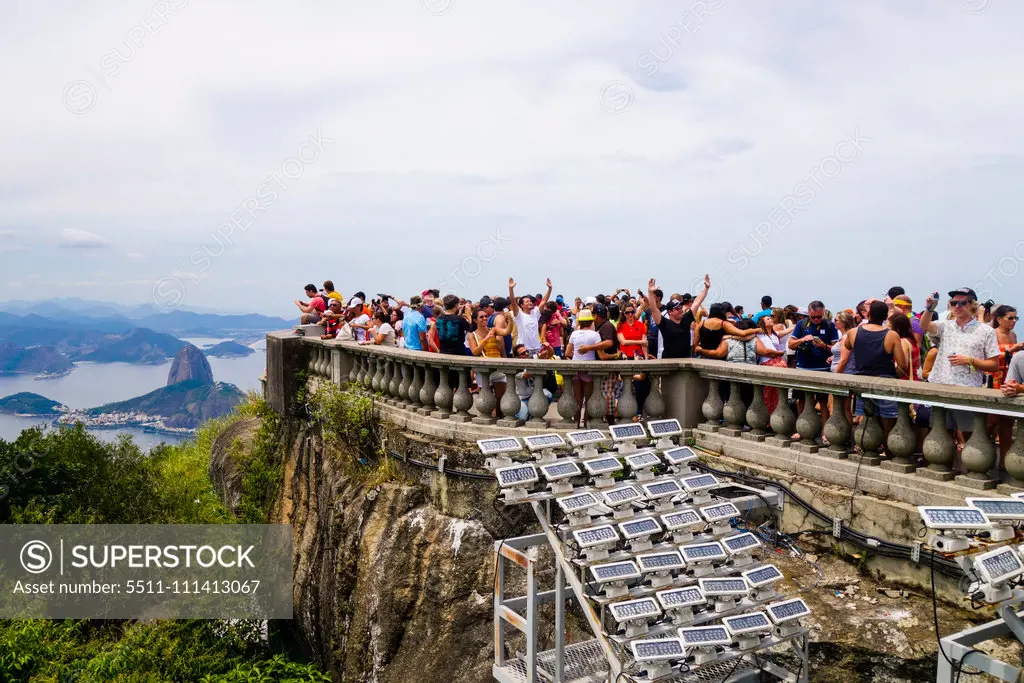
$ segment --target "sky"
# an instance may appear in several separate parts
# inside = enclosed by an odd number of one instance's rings
[[[799,306],[817,298],[836,309],[902,284],[918,305],[930,291],[969,285],[1000,303],[1024,303],[1024,233],[1018,225],[1024,175],[1023,5],[1002,0],[940,0],[924,3],[702,0],[677,2],[414,0],[352,3],[209,0],[11,3],[0,26],[3,106],[0,116],[0,300],[70,297],[294,316],[304,283],[332,279],[343,294],[384,292],[404,298],[433,287],[471,297],[505,291],[511,275],[522,292],[540,292],[547,276],[565,296],[644,287],[652,276],[668,292],[696,291],[706,271],[713,281],[710,298],[755,307],[762,293]]]

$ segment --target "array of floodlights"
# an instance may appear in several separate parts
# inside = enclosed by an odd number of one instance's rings
[[[636,663],[644,669],[648,681],[672,674],[675,664],[684,663],[700,666],[744,652],[770,646],[774,642],[772,638],[785,638],[801,632],[800,620],[811,612],[802,598],[794,598],[767,604],[763,610],[725,617],[717,624],[678,628],[675,635],[657,638],[632,640],[629,645]]]
[[[572,479],[587,476],[598,491],[616,486],[615,476],[628,465],[636,482],[645,485],[654,481],[653,468],[665,464],[675,476],[694,474],[689,464],[698,457],[688,446],[677,446],[671,438],[683,433],[677,419],[666,419],[640,423],[610,425],[611,440],[615,443],[615,453],[599,454],[598,445],[609,440],[606,433],[596,429],[581,430],[567,433],[568,445],[575,451],[573,456],[558,457],[557,450],[568,446],[561,435],[555,433],[522,437],[508,436],[477,441],[481,452],[487,457],[485,466],[494,472],[501,490],[502,500],[507,503],[528,502],[543,478],[547,485],[543,492],[559,496],[575,492]],[[645,494],[667,499],[682,492],[676,482],[659,484]],[[534,458],[533,462],[516,462],[512,456],[523,451],[524,446]],[[637,441],[657,438],[653,446],[642,450],[637,448]],[[585,497],[578,500],[579,506],[571,514],[582,513],[590,499]],[[611,506],[619,509],[623,516],[628,516],[628,500]],[[696,502],[710,502],[710,496],[705,496]],[[662,502],[664,510],[671,509],[670,502]]]
[[[1024,493],[1017,493],[1010,497],[998,498],[966,498],[966,506],[918,506],[919,513],[928,530],[927,545],[936,552],[952,555],[967,575],[976,578],[977,592],[985,602],[993,604],[1021,597],[1013,592],[1013,587],[1024,575],[1024,545],[1014,545],[1018,531],[1024,524]],[[986,550],[996,543],[1004,544],[991,550]]]

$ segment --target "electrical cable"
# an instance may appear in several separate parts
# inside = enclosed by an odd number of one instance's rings
[[[982,671],[972,672],[967,672],[963,671],[964,661],[971,652],[981,652],[974,649],[970,650],[957,662],[948,656],[943,648],[940,633],[937,611],[937,598],[935,584],[935,551],[931,549],[930,553],[932,558],[930,576],[932,599],[934,630],[939,651],[943,657],[956,672],[956,681],[959,681],[961,673],[965,673],[968,675],[977,675],[983,673]],[[951,673],[951,683],[953,683],[952,672]]]

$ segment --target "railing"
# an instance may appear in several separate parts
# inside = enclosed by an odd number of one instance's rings
[[[1024,399],[1006,399],[993,390],[732,363],[700,359],[598,362],[504,359],[437,354],[272,333],[268,338],[268,396],[275,407],[284,406],[283,396],[274,400],[271,396],[288,393],[287,365],[298,365],[312,375],[341,385],[351,380],[380,395],[389,406],[442,420],[510,428],[574,429],[577,406],[571,387],[572,377],[587,372],[594,380],[593,400],[587,401],[585,417],[589,426],[601,426],[607,408],[602,390],[605,378],[623,379],[615,414],[616,422],[631,421],[638,412],[632,375],[645,372],[650,392],[642,408],[645,418],[675,417],[697,437],[708,434],[841,459],[856,459],[862,464],[941,481],[953,480],[957,446],[945,424],[948,410],[969,411],[973,417],[971,433],[960,454],[963,474],[957,481],[977,489],[992,488],[1001,482],[1024,489]],[[1002,463],[989,431],[989,416],[1012,421],[1017,438],[1011,441]],[[801,413],[796,414],[786,399],[790,391],[829,395],[832,410],[825,421],[814,400],[804,401]],[[556,403],[557,417],[552,414],[539,377],[554,371],[565,377],[564,388]],[[515,419],[523,403],[515,389],[515,374],[524,370],[536,375],[531,396],[526,401],[529,420]],[[505,374],[507,388],[499,403],[487,381],[471,394],[472,372],[488,377],[493,371]],[[888,434],[871,405],[879,399],[897,403],[897,417]],[[911,420],[912,406],[931,406],[930,427],[915,427]],[[855,428],[847,413],[856,398],[867,399],[866,414]],[[780,397],[774,410],[769,413],[763,389],[776,388]],[[500,421],[491,415],[497,405],[504,416]]]

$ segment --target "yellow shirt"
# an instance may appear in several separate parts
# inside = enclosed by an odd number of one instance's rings
[[[336,291],[332,291],[326,296],[330,299],[338,300],[344,304],[344,299],[341,294]]]

